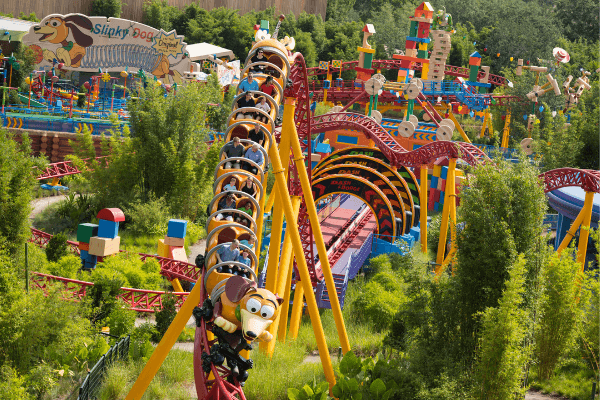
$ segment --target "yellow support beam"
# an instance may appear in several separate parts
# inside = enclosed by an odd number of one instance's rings
[[[181,307],[179,311],[161,340],[153,352],[150,358],[127,395],[126,400],[140,400],[162,364],[192,315],[192,311],[200,302],[200,293],[203,283],[199,281],[194,287]]]
[[[280,316],[277,339],[281,342],[285,343],[287,333],[288,321],[289,310],[289,306],[291,295],[292,271],[294,263],[293,256],[289,263],[287,278],[285,286],[284,298],[284,302],[280,311]]]
[[[509,108],[506,113],[505,119],[505,123],[503,129],[503,133],[501,145],[502,148],[508,148],[509,142],[510,125],[511,119],[511,112]]]
[[[280,266],[276,287],[274,292],[285,299],[285,292],[291,290],[286,285],[288,281],[288,275],[291,277],[290,267],[293,263],[291,240],[290,233],[286,230],[283,246],[281,252]],[[283,311],[283,305],[277,317],[267,329],[273,336],[273,340],[267,343],[261,343],[261,349],[266,351],[271,357],[275,347],[276,340],[279,330],[278,330]],[[302,198],[298,196],[294,196],[292,199],[292,205],[295,219],[297,220]],[[287,320],[287,313],[286,315],[286,322]],[[265,345],[263,349],[263,344]]]
[[[451,202],[455,202],[454,181],[456,163],[457,159],[451,158],[449,161],[448,173],[447,174],[444,203],[439,239],[437,257],[435,262],[439,265],[436,269],[436,275],[440,275],[442,271],[441,267],[443,263],[445,254],[447,236],[447,232],[451,210]],[[453,216],[455,219],[455,214]]]
[[[330,386],[330,390],[334,386],[336,381],[322,325],[320,316],[312,286],[304,252],[298,228],[297,222],[293,217],[293,208],[280,158],[275,146],[271,146],[269,153],[277,183],[280,197],[287,223],[287,229],[291,234],[292,243],[300,277],[304,290],[313,329],[325,376]],[[289,123],[285,123],[285,112],[284,115],[283,135],[286,129],[290,129]]]
[[[296,286],[290,319],[289,333],[292,339],[296,339],[297,338],[302,315],[304,306],[304,288],[301,281],[297,281]]]
[[[461,125],[456,118],[453,113],[450,106],[448,105],[447,107],[447,111],[449,115],[449,118],[454,122],[455,126],[455,127],[459,132],[463,140],[468,143],[472,143],[471,142],[466,133],[463,129]]]
[[[420,191],[420,223],[421,245],[421,251],[426,254],[427,252],[427,217],[428,209],[427,211],[428,204],[427,195],[428,187],[427,180],[428,174],[428,170],[427,165],[422,165],[420,173],[420,183],[419,187]]]
[[[184,291],[178,278],[176,278],[170,281],[170,282],[172,285],[175,292],[184,292]]]
[[[284,114],[284,127],[282,131],[282,136],[289,134],[291,135],[291,141],[297,173],[300,180],[303,193],[315,243],[321,264],[321,268],[323,273],[329,295],[331,306],[343,353],[344,354],[351,350],[337,293],[331,269],[327,255],[327,251],[323,237],[312,191],[312,187],[309,179],[296,128],[293,120],[287,124],[287,130],[285,123],[285,111]],[[285,108],[289,107],[294,110],[295,104],[286,103]]]
[[[582,273],[585,266],[585,261],[587,250],[591,220],[593,208],[594,192],[586,192],[585,195],[584,205],[582,210],[584,213],[582,220],[582,224],[580,229],[578,251],[577,257],[577,261],[581,264]]]

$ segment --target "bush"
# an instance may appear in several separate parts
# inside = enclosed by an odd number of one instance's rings
[[[81,269],[81,258],[73,254],[69,254],[59,259],[58,262],[50,263],[48,267],[49,273],[53,275],[72,279],[76,279],[77,274]]]
[[[121,337],[131,333],[135,327],[136,313],[135,311],[129,309],[128,305],[121,300],[118,300],[116,305],[112,309],[107,319],[107,324],[110,329],[110,334]]]
[[[155,313],[156,323],[156,333],[153,338],[153,341],[158,342],[160,341],[168,329],[171,323],[174,319],[177,314],[176,305],[177,297],[169,293],[163,296],[162,302],[163,308]]]
[[[97,16],[103,16],[108,18],[115,17],[120,17],[122,9],[122,0],[94,0],[92,4],[92,15]]]
[[[161,198],[162,199],[153,199],[145,203],[138,202],[133,204],[125,210],[129,218],[127,225],[127,229],[138,235],[162,235],[166,234],[168,221],[170,217],[168,208],[165,200]]]
[[[31,398],[26,389],[24,377],[20,376],[13,368],[8,365],[3,365],[0,369],[0,398],[6,400],[28,400]]]
[[[69,251],[67,241],[68,240],[66,234],[62,233],[58,233],[51,238],[48,243],[45,250],[48,261],[55,262],[67,255]]]
[[[137,327],[135,327],[130,337],[130,341],[129,356],[134,360],[142,359],[146,362],[151,355],[154,349],[150,341],[154,337],[157,335],[156,327],[151,323],[146,322]]]
[[[91,281],[95,284],[89,290],[89,297],[93,311],[92,322],[98,322],[104,320],[112,311],[116,303],[116,296],[120,293],[120,289],[127,280],[122,273],[105,268],[97,267],[91,274]]]

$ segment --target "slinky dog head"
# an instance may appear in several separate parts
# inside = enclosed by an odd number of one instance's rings
[[[239,276],[233,276],[228,279],[226,284],[224,296],[221,296],[223,307],[222,313],[223,317],[233,322],[232,316],[239,322],[237,326],[241,325],[242,333],[244,338],[249,341],[253,341],[260,337],[266,329],[276,318],[279,312],[283,299],[267,290],[257,287],[256,283]]]
[[[92,22],[86,17],[82,15],[70,15],[64,18],[56,16],[51,17],[44,21],[39,25],[34,27],[34,32],[42,35],[39,40],[57,44],[66,40],[69,34],[69,31],[72,32],[75,42],[82,47],[88,47],[92,45],[93,41],[92,37],[80,30],[79,27],[88,30],[92,30],[93,26]]]

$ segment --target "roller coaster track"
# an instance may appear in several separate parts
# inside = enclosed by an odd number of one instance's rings
[[[372,62],[372,69],[377,70],[396,70],[400,68],[401,60],[397,60],[376,60]],[[467,78],[469,77],[469,68],[446,65],[445,68],[445,75]],[[488,78],[488,82],[493,85],[500,86],[505,86],[508,84],[508,80],[501,76],[489,74]],[[308,76],[326,75],[328,70],[317,67],[308,68]],[[358,61],[342,62],[342,71],[354,70],[358,65]],[[414,62],[411,68],[416,71],[422,71],[422,63]],[[485,77],[485,73],[479,70],[478,79],[481,79]],[[340,68],[332,69],[333,72],[339,72]]]

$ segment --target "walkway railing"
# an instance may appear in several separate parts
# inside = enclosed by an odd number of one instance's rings
[[[130,335],[122,338],[106,352],[88,373],[83,383],[79,389],[79,394],[77,400],[84,400],[95,399],[103,379],[103,377],[108,367],[116,361],[123,360],[128,357],[130,341]]]

